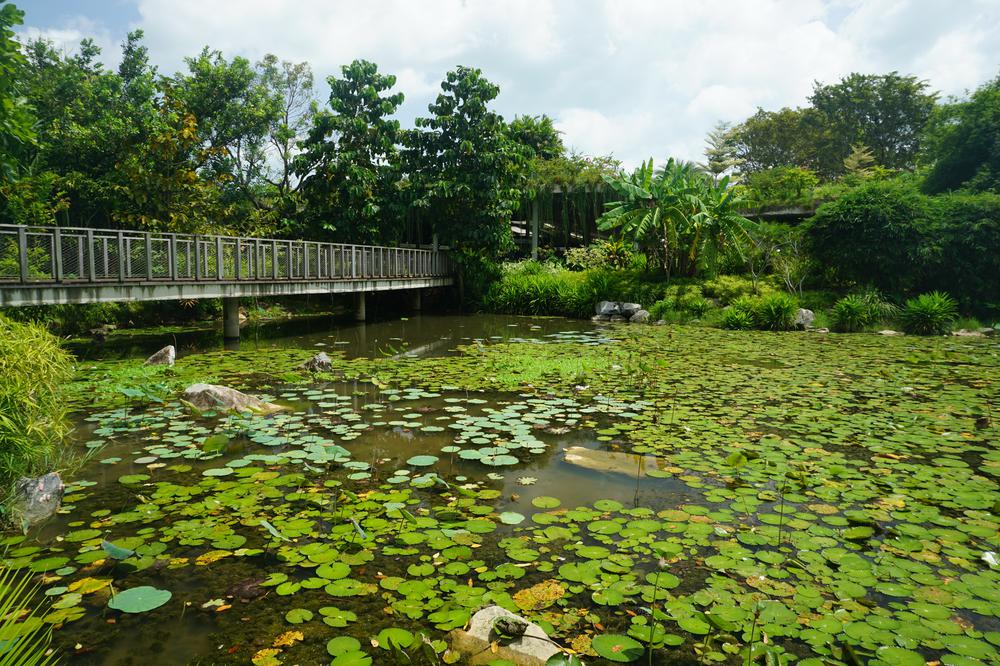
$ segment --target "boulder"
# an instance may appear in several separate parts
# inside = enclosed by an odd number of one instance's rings
[[[989,337],[995,335],[998,329],[989,327],[985,327],[980,329],[979,328],[979,332],[983,334],[984,336]]]
[[[610,316],[597,314],[591,317],[591,321],[597,323],[605,323],[610,320]]]
[[[654,325],[661,326],[666,325],[666,321],[664,319],[660,319],[655,322],[654,321]]]
[[[629,317],[629,323],[647,323],[651,314],[646,309],[640,309],[635,312]]]
[[[602,301],[596,305],[596,314],[608,316],[621,315],[620,304],[616,302]]]
[[[811,327],[815,318],[815,314],[812,310],[801,308],[799,308],[793,325],[799,330],[805,330]]]
[[[462,653],[463,657],[462,663],[472,666],[480,666],[504,659],[521,666],[544,666],[551,657],[561,651],[548,637],[541,627],[499,606],[485,607],[472,616],[468,630],[453,630],[450,635],[452,649]],[[496,619],[501,617],[514,619],[527,625],[522,636],[509,640],[498,637],[493,631],[493,625]],[[490,645],[497,641],[497,651],[493,652]]]
[[[900,336],[905,334],[897,331],[887,329],[878,331],[878,335],[889,336]]]
[[[618,314],[610,315],[609,322],[616,323],[625,322],[628,320],[623,316]]]
[[[622,474],[635,477],[637,473],[644,476],[646,471],[658,469],[656,457],[650,456],[642,456],[635,454],[590,449],[583,447],[573,446],[565,449],[564,454],[564,459],[568,464],[596,471]]]
[[[981,331],[977,330],[963,329],[959,329],[952,332],[952,336],[961,337],[984,337],[984,335]]]
[[[47,519],[55,513],[60,506],[64,491],[64,485],[59,474],[54,471],[36,478],[21,477],[14,485],[14,499],[11,511],[24,528],[33,526]]]
[[[320,352],[302,364],[303,368],[312,372],[326,372],[332,370],[332,361],[326,352]]]
[[[830,332],[829,328],[814,328],[808,329],[811,331],[809,332],[817,333],[821,333],[825,334]]]
[[[152,355],[145,361],[145,365],[162,365],[173,366],[175,362],[176,352],[174,345],[168,345]]]
[[[636,313],[642,309],[642,305],[635,303],[627,303],[623,302],[619,304],[619,308],[622,315],[627,318],[630,318]]]
[[[200,411],[211,410],[217,410],[229,412],[251,412],[257,414],[271,414],[285,408],[271,403],[265,402],[258,398],[227,387],[199,383],[188,387],[184,392],[181,400]]]

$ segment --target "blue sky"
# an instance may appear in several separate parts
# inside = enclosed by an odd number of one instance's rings
[[[919,76],[945,95],[957,95],[1000,73],[1000,0],[22,0],[17,4],[27,12],[22,37],[45,37],[70,52],[83,36],[92,36],[105,52],[104,63],[117,64],[118,46],[130,28],[143,27],[153,60],[161,72],[172,73],[205,45],[255,60],[270,52],[284,59],[310,62],[320,85],[316,94],[326,100],[325,77],[359,56],[375,61],[383,71],[395,74],[407,100],[399,114],[405,125],[424,112],[446,71],[458,64],[478,66],[502,88],[497,107],[506,116],[547,113],[555,119],[568,145],[589,153],[613,153],[631,166],[648,157],[700,159],[705,133],[719,120],[738,122],[759,107],[803,106],[815,80],[832,82],[853,71],[881,73],[894,70]]]

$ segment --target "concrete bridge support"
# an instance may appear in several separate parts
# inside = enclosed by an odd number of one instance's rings
[[[355,320],[363,323],[366,319],[366,295],[363,291],[355,294]]]
[[[410,301],[411,310],[415,312],[420,312],[422,309],[422,289],[412,289],[411,292],[411,303]]]
[[[238,340],[240,336],[239,303],[239,298],[233,297],[223,298],[223,331],[225,340]]]

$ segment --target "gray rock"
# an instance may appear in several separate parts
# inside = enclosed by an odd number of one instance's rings
[[[816,315],[812,310],[801,308],[799,308],[794,323],[795,327],[799,330],[805,330],[811,327]]]
[[[650,315],[648,311],[643,309],[639,309],[630,316],[629,319],[630,323],[644,323],[648,322]]]
[[[616,302],[602,301],[596,305],[596,314],[608,316],[619,315],[621,314],[620,304]]]
[[[227,387],[200,383],[187,387],[181,399],[188,404],[199,410],[218,410],[230,412],[249,412],[257,414],[270,414],[284,409],[284,407],[266,402],[258,398]]]
[[[997,331],[997,329],[989,327],[986,327],[979,329],[979,332],[983,334],[984,336],[989,337],[995,335]]]
[[[984,337],[984,335],[981,331],[977,330],[963,329],[959,329],[952,332],[952,336],[961,337]]]
[[[879,335],[888,336],[900,336],[905,334],[900,332],[888,329],[884,330],[877,331]]]
[[[624,316],[616,314],[610,316],[609,321],[615,323],[625,322],[628,320]]]
[[[619,304],[619,308],[622,315],[627,318],[631,318],[634,314],[642,309],[642,305],[635,303],[627,303],[623,302]]]
[[[145,361],[145,365],[162,365],[173,366],[175,362],[176,352],[174,345],[168,345],[152,355]]]
[[[302,364],[303,368],[312,372],[328,371],[332,370],[332,361],[326,353],[327,352],[320,352]]]
[[[24,528],[33,526],[49,518],[59,509],[64,492],[64,484],[57,472],[52,472],[36,478],[21,477],[14,485],[14,501],[11,511]]]
[[[597,314],[590,318],[592,322],[601,323],[607,322],[610,320],[610,316]]]
[[[634,477],[638,473],[643,476],[647,470],[657,470],[657,459],[652,456],[642,456],[635,454],[591,449],[577,446],[565,448],[564,455],[565,462],[571,465],[595,471],[622,474]]]
[[[541,627],[499,606],[489,606],[473,614],[468,631],[456,630],[450,633],[452,649],[462,653],[463,657],[462,663],[472,666],[481,666],[497,660],[505,659],[521,666],[544,666],[548,659],[560,651],[555,644],[551,642]],[[497,618],[508,618],[528,624],[522,636],[512,640],[500,639],[493,631],[493,625]],[[490,649],[493,641],[498,641],[498,649],[495,653]]]
[[[655,322],[654,321],[654,325],[661,326],[666,325],[666,321],[664,319],[660,319]]]
[[[812,328],[808,331],[815,333],[829,333],[829,328]]]

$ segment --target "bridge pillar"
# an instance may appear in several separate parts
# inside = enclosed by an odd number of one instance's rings
[[[422,290],[418,288],[410,290],[411,294],[411,310],[419,313],[422,309]]]
[[[223,298],[223,319],[224,339],[229,340],[238,340],[240,336],[239,305],[239,298],[231,297]]]
[[[360,292],[355,295],[355,320],[364,322],[366,319],[366,293]]]

